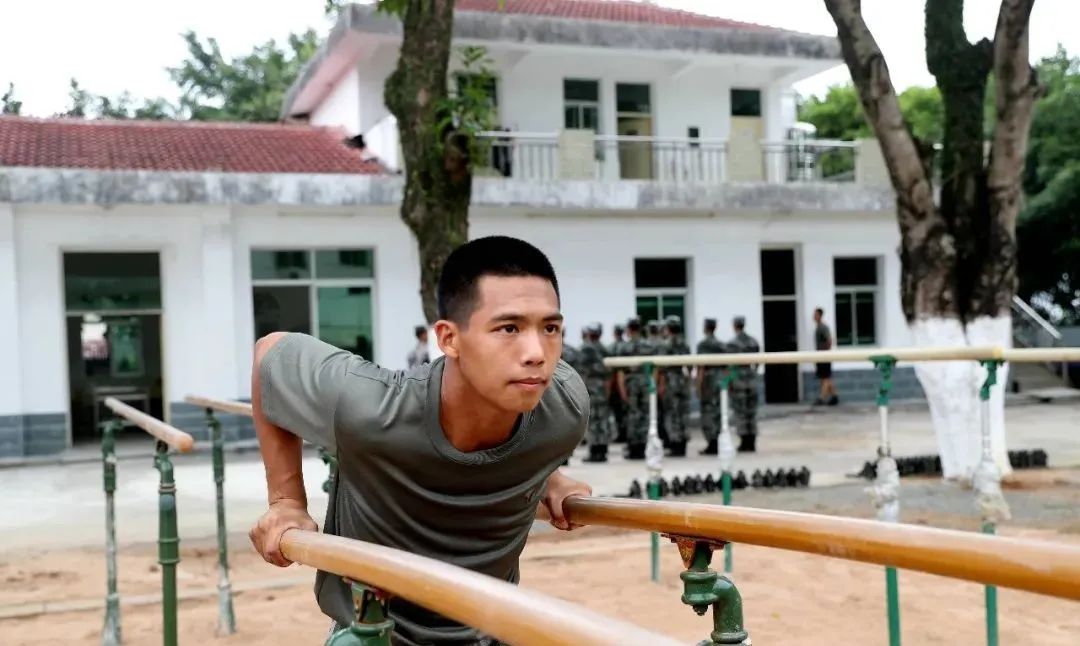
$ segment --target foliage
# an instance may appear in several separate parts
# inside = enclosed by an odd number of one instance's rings
[[[69,82],[69,96],[70,104],[67,110],[58,116],[81,118],[85,118],[88,114],[90,107],[94,101],[93,95],[81,87],[76,78],[71,78]]]
[[[188,47],[188,58],[177,67],[168,69],[171,79],[181,88],[180,110],[185,117],[196,120],[251,121],[274,121],[278,120],[286,91],[297,77],[303,65],[318,48],[318,37],[313,29],[299,34],[289,34],[285,48],[281,47],[272,39],[254,48],[250,53],[228,60],[223,57],[217,39],[209,38],[204,42],[191,30],[182,35]]]
[[[799,120],[813,124],[817,129],[817,138],[848,140],[873,136],[865,118],[856,88],[850,83],[830,87],[823,99],[813,95],[799,106]],[[940,142],[943,132],[944,110],[940,92],[937,87],[926,87],[912,86],[900,93],[898,97],[902,113],[914,136],[925,142],[934,143]]]
[[[438,106],[439,120],[435,125],[436,131],[444,133],[453,132],[467,137],[473,148],[472,159],[481,159],[482,152],[478,146],[478,133],[490,130],[495,126],[495,107],[493,92],[495,85],[495,78],[490,68],[491,61],[487,57],[487,50],[480,46],[465,46],[460,49],[461,63],[461,71],[456,74],[447,95],[440,99]]]
[[[7,91],[2,95],[0,95],[0,114],[11,115],[18,115],[21,113],[22,103],[16,97],[13,83],[9,83]]]

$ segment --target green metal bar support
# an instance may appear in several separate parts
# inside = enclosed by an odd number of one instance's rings
[[[658,500],[660,496],[660,482],[662,475],[662,467],[663,449],[658,436],[657,403],[657,387],[655,365],[646,362],[642,367],[647,377],[647,389],[649,401],[649,424],[646,448],[646,465],[648,473],[647,488],[648,495],[651,500]],[[655,583],[660,581],[659,542],[659,533],[652,532],[650,538],[650,566],[651,580]]]
[[[720,462],[721,472],[722,504],[726,507],[731,505],[731,491],[732,473],[735,454],[735,448],[731,436],[729,410],[729,393],[730,385],[735,376],[734,371],[729,370],[719,383],[721,398],[721,421],[720,436],[718,440],[718,458]],[[731,573],[733,568],[733,546],[730,542],[724,546],[724,573]]]
[[[680,575],[685,590],[680,600],[691,608],[701,617],[711,606],[713,613],[713,627],[708,640],[700,642],[698,646],[710,646],[743,644],[748,641],[749,635],[745,629],[741,596],[735,585],[727,576],[719,575],[710,568],[713,550],[717,545],[711,542],[688,539],[676,539],[686,567]]]
[[[899,505],[898,478],[895,462],[891,455],[891,447],[889,439],[889,409],[892,375],[896,362],[896,358],[888,355],[870,357],[880,375],[878,395],[876,402],[879,410],[880,426],[878,453],[878,474],[873,491],[879,520],[890,522],[899,522]],[[901,633],[898,576],[896,569],[892,567],[886,567],[886,589],[887,615],[890,646],[901,646]]]
[[[979,393],[982,416],[981,424],[983,447],[983,460],[993,461],[990,444],[990,402],[991,388],[997,383],[997,370],[1002,362],[998,360],[987,360],[981,362],[988,372]],[[986,623],[986,639],[988,646],[998,646],[999,640],[997,602],[997,591],[996,586],[988,585],[984,588]],[[996,524],[993,519],[984,517],[981,532],[992,535],[996,533]]]
[[[168,454],[168,446],[159,440],[156,447],[155,468],[160,472],[159,493],[159,528],[158,551],[162,574],[163,645],[168,646],[178,646],[176,567],[179,561],[179,543],[177,522],[176,491],[172,464]]]
[[[378,591],[360,583],[351,583],[355,615],[354,620],[349,627],[338,630],[327,639],[324,646],[390,646],[394,627],[394,621],[388,618],[387,605],[388,600]]]
[[[224,439],[220,423],[215,416],[213,409],[206,408],[206,420],[212,443],[212,451],[213,471],[216,494],[218,564],[218,620],[216,632],[218,636],[230,635],[236,632],[235,618],[229,570],[225,507],[223,486],[225,469],[224,446]]]
[[[114,496],[116,487],[116,468],[115,437],[117,432],[121,427],[120,422],[113,420],[102,424],[102,445],[103,479],[106,509],[106,555],[107,577],[106,613],[101,639],[102,646],[118,646],[121,642],[121,632],[119,598],[117,583],[117,555]]]

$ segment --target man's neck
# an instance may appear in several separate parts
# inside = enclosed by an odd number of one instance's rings
[[[516,413],[504,411],[493,406],[478,393],[464,378],[454,360],[447,358],[444,365],[440,394],[439,420],[442,431],[452,446],[465,453],[496,447],[508,440],[513,432],[518,417]]]

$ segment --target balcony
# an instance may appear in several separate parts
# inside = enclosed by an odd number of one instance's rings
[[[500,177],[529,182],[546,182],[566,180],[603,181],[635,180],[680,185],[710,185],[738,182],[761,182],[773,184],[820,183],[884,186],[889,181],[875,140],[848,141],[807,139],[776,141],[730,142],[718,139],[607,135],[599,135],[587,130],[565,130],[553,133],[494,131],[481,133],[481,161],[475,174],[482,177]]]

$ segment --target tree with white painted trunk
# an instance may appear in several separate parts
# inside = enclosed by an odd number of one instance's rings
[[[882,150],[896,197],[901,243],[901,302],[917,346],[1011,345],[1010,303],[1017,285],[1015,224],[1020,207],[1022,178],[1033,106],[1041,90],[1028,58],[1029,21],[1034,0],[1002,0],[994,37],[970,43],[963,27],[963,0],[925,0],[926,60],[944,100],[944,135],[938,160],[941,180],[939,198],[935,200],[931,143],[917,140],[904,120],[885,60],[861,13],[861,0],[823,0],[837,27],[844,59],[860,97],[862,106]],[[929,401],[945,478],[970,479],[981,455],[977,391],[986,371],[970,362],[917,363],[916,371]],[[992,452],[1003,474],[1010,472],[1005,443],[1003,386],[997,386],[991,401]],[[982,106],[991,74],[995,108],[992,136],[986,141]],[[1006,371],[1000,370],[999,381],[1007,384]]]

